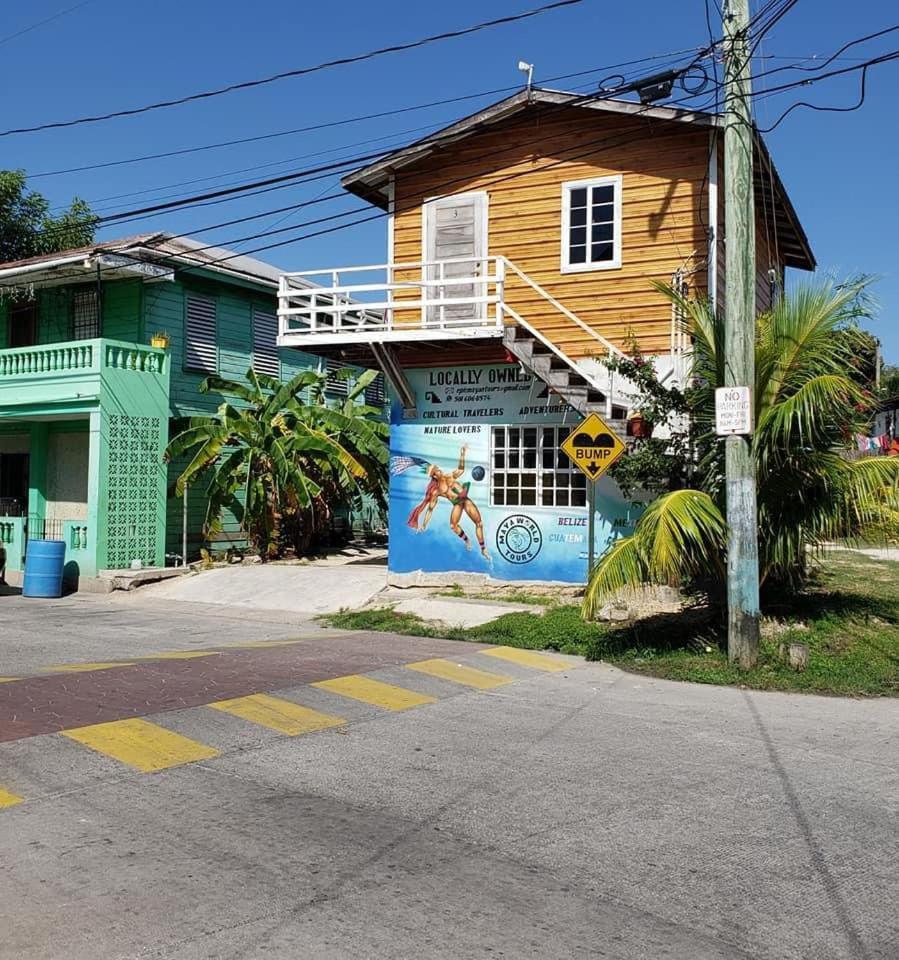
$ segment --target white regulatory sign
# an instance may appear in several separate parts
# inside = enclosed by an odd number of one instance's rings
[[[750,388],[743,386],[716,388],[715,394],[716,408],[716,431],[718,435],[747,434],[752,433],[752,412]]]

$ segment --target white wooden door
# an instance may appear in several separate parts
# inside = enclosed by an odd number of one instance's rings
[[[425,257],[434,264],[425,271],[428,279],[441,281],[483,275],[486,271],[487,240],[486,233],[487,193],[470,193],[431,201],[424,205],[425,225]],[[475,319],[482,319],[486,314],[484,303],[471,303],[472,298],[485,296],[486,284],[473,282],[464,284],[452,283],[429,288],[427,299],[440,299],[442,304],[427,309],[427,321],[432,324],[453,324]]]

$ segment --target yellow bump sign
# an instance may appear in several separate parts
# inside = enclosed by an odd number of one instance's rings
[[[569,435],[561,445],[561,449],[590,480],[598,480],[626,450],[626,446],[612,429],[597,414],[590,414]]]

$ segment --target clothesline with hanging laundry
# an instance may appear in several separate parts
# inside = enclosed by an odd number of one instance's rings
[[[855,439],[859,452],[873,454],[895,456],[899,456],[899,437],[893,437],[889,434],[885,433],[880,435],[871,437],[860,434],[855,434]]]

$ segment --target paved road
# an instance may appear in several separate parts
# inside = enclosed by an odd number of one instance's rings
[[[0,662],[0,675],[38,676],[0,684],[0,951],[3,960],[141,958],[323,958],[685,958],[895,958],[896,954],[897,704],[776,695],[647,681],[599,664],[433,640],[322,631],[260,613],[225,623],[206,606],[119,604],[108,599],[30,611],[33,650],[17,645]]]

